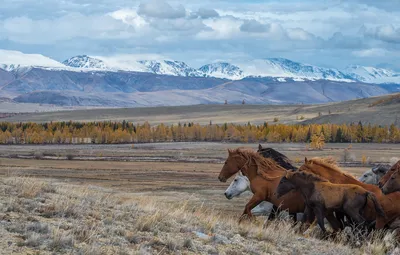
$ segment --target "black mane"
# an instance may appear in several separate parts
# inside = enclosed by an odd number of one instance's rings
[[[276,162],[282,167],[288,170],[292,170],[294,171],[298,170],[298,168],[292,165],[290,159],[281,153],[271,148],[262,148],[260,151],[260,148],[257,152],[261,154],[263,157],[272,159]]]

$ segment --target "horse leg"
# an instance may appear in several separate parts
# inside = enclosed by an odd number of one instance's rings
[[[325,215],[327,216],[325,216],[331,226],[335,233],[336,232],[340,230],[340,228],[341,224],[335,216],[334,216],[332,211],[329,212]]]
[[[307,206],[306,206],[301,220],[302,224],[301,231],[303,232],[307,232],[307,230],[314,226],[316,223],[315,219],[315,215],[311,207]]]
[[[345,223],[345,213],[344,213],[340,211],[335,211],[335,216],[336,216],[335,218],[339,221],[340,225],[340,229],[344,229],[344,228],[346,224]]]
[[[317,219],[318,224],[323,232],[324,232],[325,235],[326,231],[324,224],[324,220],[325,216],[324,217],[324,212],[323,208],[319,207],[315,207],[314,210],[315,215]]]
[[[241,223],[241,222],[246,216],[250,218],[253,218],[253,216],[251,212],[252,209],[256,206],[263,201],[263,196],[259,194],[254,194],[252,198],[250,200],[246,205],[244,211],[239,220],[239,223]]]
[[[274,204],[273,207],[268,217],[268,221],[275,219],[278,214],[279,214],[278,210],[278,206],[277,208]]]

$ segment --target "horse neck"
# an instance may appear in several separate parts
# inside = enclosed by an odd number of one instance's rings
[[[297,176],[293,176],[290,180],[296,187],[300,192],[306,200],[311,197],[312,193],[314,192],[314,188],[315,188],[314,182],[310,182],[305,180],[302,178]]]
[[[251,161],[252,161],[251,159],[249,166],[246,167],[246,170],[244,170],[243,174],[248,178],[250,182],[256,178],[258,174],[257,173],[257,166],[254,162],[252,165]]]

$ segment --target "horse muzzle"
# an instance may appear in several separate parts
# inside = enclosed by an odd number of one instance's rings
[[[232,195],[231,195],[226,192],[224,193],[225,197],[229,200],[232,199]]]
[[[225,182],[228,180],[224,177],[220,176],[218,178],[220,182]]]

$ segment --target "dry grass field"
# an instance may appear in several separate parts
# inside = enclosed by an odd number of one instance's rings
[[[329,122],[337,124],[362,121],[364,123],[368,123],[382,125],[389,125],[393,123],[399,118],[397,124],[400,125],[400,103],[398,99],[398,94],[388,95],[334,103],[315,105],[200,105],[169,107],[122,108],[114,109],[88,109],[68,111],[60,111],[25,114],[2,119],[4,121],[16,122],[25,121],[41,122],[58,121],[100,121],[107,120],[120,121],[124,120],[136,123],[141,123],[148,121],[153,125],[162,123],[167,124],[176,124],[179,122],[192,122],[202,124],[207,124],[211,121],[216,124],[221,123],[238,123],[238,124],[250,122],[254,124],[261,124],[266,121],[272,123],[274,118],[278,118],[280,123],[296,123],[300,122],[311,123],[325,123]]]
[[[223,194],[229,183],[219,183],[217,177],[227,154],[227,148],[246,147],[257,148],[257,144],[189,143],[166,143],[159,144],[113,145],[90,145],[0,146],[0,231],[1,249],[8,254],[196,254],[382,254],[395,250],[393,236],[380,234],[372,237],[356,237],[346,232],[328,241],[320,240],[320,233],[316,230],[307,239],[286,221],[272,222],[264,229],[262,216],[255,222],[239,226],[236,221],[251,194],[247,193],[228,201]],[[343,168],[348,172],[358,175],[378,162],[388,162],[400,154],[400,145],[376,144],[353,144],[351,150],[353,163]],[[304,144],[268,144],[300,164],[305,156],[333,156],[342,164],[343,149],[349,144],[328,144],[324,151],[307,151]],[[362,154],[370,158],[365,167],[360,162]]]

